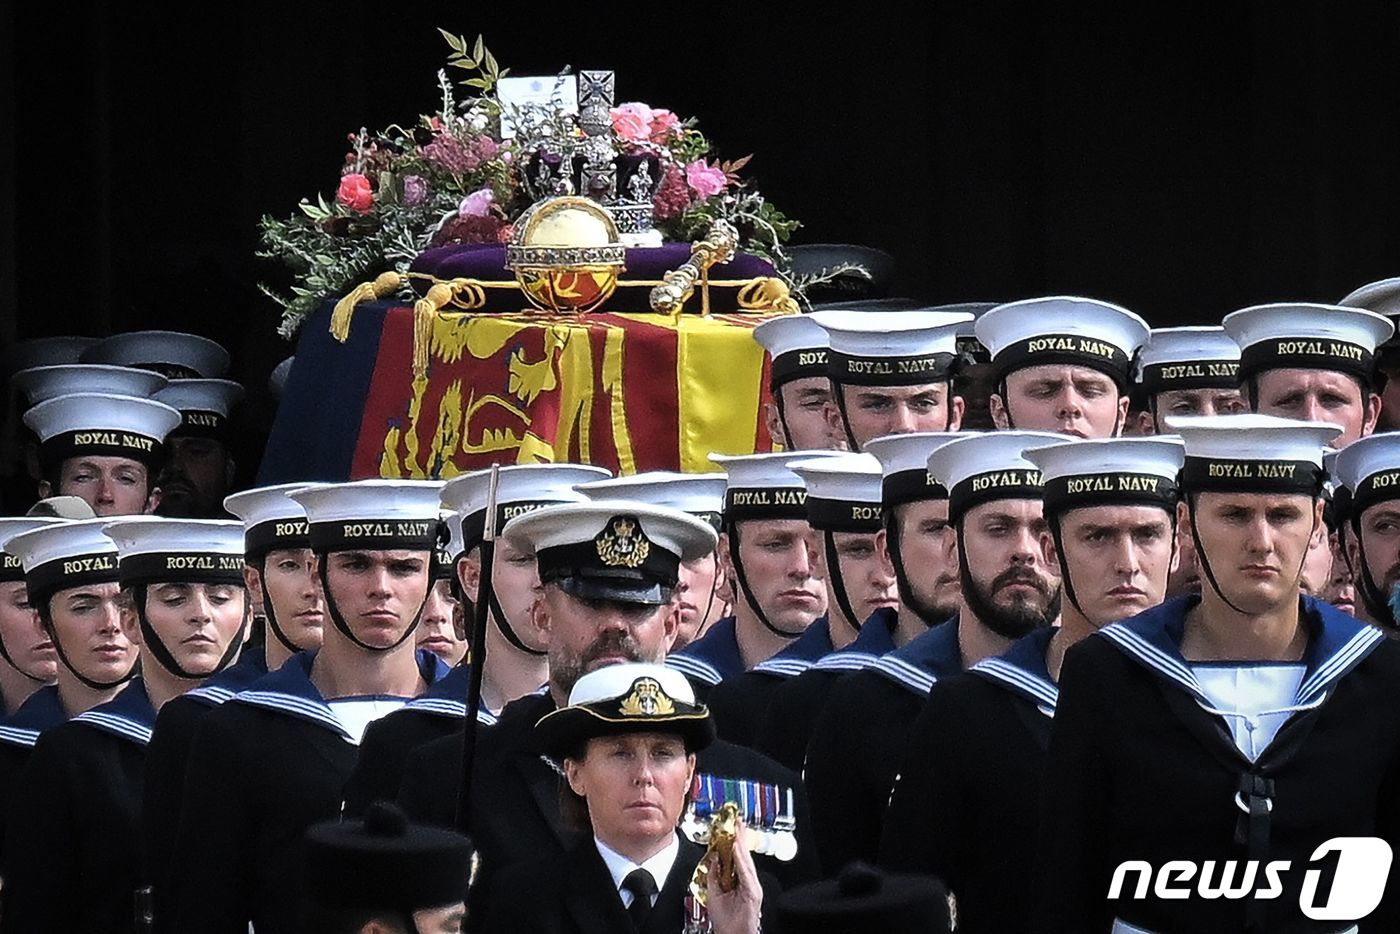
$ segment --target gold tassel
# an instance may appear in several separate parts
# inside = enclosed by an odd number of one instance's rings
[[[795,300],[791,297],[789,289],[785,282],[775,277],[765,277],[752,280],[741,288],[736,300],[741,310],[778,311],[790,314],[800,313],[800,308]]]
[[[337,302],[333,310],[329,330],[331,335],[342,344],[348,340],[351,320],[354,311],[360,302],[381,299],[397,291],[403,283],[402,277],[396,272],[386,272],[377,277],[373,282],[365,282],[358,285],[349,293]]]
[[[425,379],[427,375],[434,319],[441,309],[452,301],[454,293],[450,284],[439,282],[430,288],[424,298],[417,301],[414,306],[413,370],[415,379]]]

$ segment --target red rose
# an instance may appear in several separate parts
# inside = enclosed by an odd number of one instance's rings
[[[365,214],[371,210],[374,201],[373,190],[369,180],[363,175],[356,173],[352,173],[342,176],[336,196],[339,203],[358,213]]]

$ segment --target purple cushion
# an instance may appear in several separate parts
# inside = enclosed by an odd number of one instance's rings
[[[505,266],[506,251],[504,246],[491,244],[450,244],[425,250],[411,264],[411,272],[430,274],[440,279],[467,278],[490,282],[515,282],[514,274]],[[632,280],[657,282],[667,272],[677,268],[687,261],[691,253],[690,244],[672,243],[656,248],[636,248],[626,250],[626,270],[618,277],[621,283]],[[746,280],[777,275],[769,262],[753,254],[738,253],[731,262],[710,267],[711,280]],[[649,312],[649,287],[620,287],[605,305],[609,312]],[[519,311],[526,302],[516,289],[486,289],[484,311],[493,312]],[[718,313],[738,312],[736,287],[710,287],[711,311]],[[431,283],[421,279],[411,282],[420,295],[426,293]]]

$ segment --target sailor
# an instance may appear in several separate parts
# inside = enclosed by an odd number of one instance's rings
[[[21,418],[23,412],[33,401],[26,402],[21,387],[14,382],[15,375],[27,369],[76,364],[83,350],[98,342],[96,338],[68,336],[19,340],[0,352],[0,378],[8,383],[8,391],[4,393],[4,408],[0,415],[0,502],[6,514],[13,515],[23,512],[34,500],[35,485],[43,478],[38,457],[38,442],[32,431],[23,426]]]
[[[539,691],[548,679],[546,636],[533,624],[533,606],[541,591],[533,554],[497,536],[493,560],[479,722],[490,725],[506,703]],[[410,751],[441,737],[461,735],[466,706],[469,667],[460,664],[425,693],[370,726],[361,744],[360,755],[345,788],[345,812],[357,815],[376,800],[396,798]],[[572,488],[579,483],[608,475],[604,469],[572,464],[530,464],[498,468],[496,530],[502,530],[509,519],[550,505],[584,501],[585,497]],[[482,549],[489,499],[491,470],[480,470],[453,479],[444,486],[441,497],[457,530],[458,547],[450,564],[468,605],[475,605],[481,592]]]
[[[1002,431],[958,438],[931,452],[926,469],[949,490],[949,528],[944,532],[946,564],[957,563],[961,584],[961,604],[956,618],[940,624],[862,670],[852,672],[835,685],[812,733],[804,773],[812,803],[819,853],[825,873],[834,874],[854,859],[872,862],[877,858],[881,821],[902,760],[911,728],[933,683],[1007,649],[1018,638],[1054,623],[1059,617],[1060,581],[1045,559],[1039,537],[1047,528],[1042,512],[1040,471],[1024,457],[1023,450],[1062,439],[1046,432]]]
[[[592,499],[609,498],[626,499],[679,509],[708,522],[718,532],[723,531],[723,515],[726,479],[720,474],[690,474],[665,471],[650,471],[580,484],[576,489]],[[722,594],[730,588],[724,575],[719,554],[715,551],[702,558],[682,563],[678,571],[677,595],[681,611],[678,633],[670,651],[674,653],[683,650],[729,613],[730,606]]]
[[[242,576],[242,529],[238,523],[130,518],[104,524],[104,533],[117,544],[120,582],[130,607],[121,621],[129,641],[139,646],[141,674],[108,701],[42,733],[17,785],[6,842],[8,853],[0,931],[134,931],[145,908],[137,893],[142,886],[141,815],[147,748],[160,706],[236,660],[247,624],[247,605]]]
[[[716,728],[683,674],[657,665],[627,663],[607,666],[581,677],[570,693],[569,704],[545,715],[534,727],[541,749],[564,769],[566,808],[579,823],[579,839],[565,852],[512,867],[494,880],[486,932],[545,931],[576,934],[594,931],[635,931],[641,934],[679,934],[701,924],[716,934],[759,934],[765,890],[741,830],[731,850],[736,885],[728,892],[716,879],[722,871],[718,858],[707,856],[705,848],[685,838],[680,828],[696,773],[697,753],[714,742]],[[692,880],[702,862],[706,871],[706,898],[702,907],[692,893]]]
[[[791,461],[788,466],[801,477],[807,489],[806,504],[809,525],[821,540],[816,555],[817,574],[826,582],[828,615],[813,622],[804,633],[780,652],[747,671],[724,680],[711,691],[709,705],[719,734],[728,741],[753,746],[776,688],[832,652],[846,647],[856,639],[863,623],[880,609],[894,609],[899,603],[892,569],[877,547],[876,537],[881,528],[881,463],[869,453]]]
[[[1041,469],[1045,489],[1044,508],[1048,529],[1040,538],[1047,562],[1059,568],[1064,597],[1060,627],[1033,630],[1000,655],[981,660],[964,674],[935,682],[914,726],[884,821],[879,860],[889,870],[936,876],[946,882],[957,899],[959,932],[1027,931],[1036,903],[1032,886],[1007,884],[1008,875],[1035,876],[1034,840],[1041,813],[1041,779],[1058,693],[1058,674],[1066,649],[1102,627],[1157,605],[1163,600],[1174,549],[1178,473],[1183,460],[1183,444],[1173,437],[1067,441],[1028,450],[1025,457]]]
[[[599,501],[551,506],[512,519],[503,536],[523,552],[535,555],[544,590],[535,610],[538,625],[549,635],[549,680],[547,690],[517,700],[502,711],[496,724],[478,733],[473,766],[468,831],[481,852],[484,884],[474,887],[471,910],[487,912],[491,873],[565,851],[578,837],[565,825],[560,809],[560,764],[542,758],[533,733],[536,721],[565,704],[574,685],[587,673],[625,662],[660,663],[677,625],[675,593],[679,564],[712,551],[717,537],[708,523],[675,509],[624,500]],[[796,859],[789,863],[764,855],[758,861],[784,883],[811,877],[815,871],[805,801],[798,775],[745,748],[718,741],[699,753],[699,774],[691,794],[693,808],[717,807],[716,796],[742,796],[749,825],[797,844]],[[460,734],[429,743],[410,753],[398,800],[412,818],[441,826],[455,825],[463,752]]]
[[[228,497],[224,509],[242,519],[243,562],[242,577],[251,599],[263,608],[263,638],[246,642],[237,663],[161,706],[147,754],[143,814],[145,881],[150,889],[154,932],[174,931],[176,908],[170,899],[169,864],[174,853],[186,787],[184,779],[195,735],[206,714],[298,653],[320,648],[325,611],[321,584],[315,570],[304,508],[286,494],[309,485],[291,484],[250,490]]]
[[[236,467],[231,451],[230,413],[244,395],[244,388],[238,383],[221,379],[177,379],[157,392],[153,398],[178,410],[183,420],[167,437],[168,463],[160,478],[162,493],[160,514],[196,518],[225,518],[223,502],[233,487]]]
[[[733,615],[714,624],[705,635],[665,661],[691,679],[702,702],[717,683],[752,668],[785,648],[826,612],[826,584],[817,574],[813,533],[808,523],[802,479],[785,465],[799,456],[790,452],[736,456],[711,455],[712,460],[724,467],[728,476],[724,514],[725,526],[717,547],[726,578],[734,582]]]
[[[114,698],[132,675],[138,652],[122,626],[123,606],[115,545],[101,532],[106,520],[91,519],[84,521],[50,521],[8,537],[0,546],[21,562],[29,604],[38,618],[45,638],[58,658],[55,683],[39,687],[0,726],[0,790],[6,791],[4,802],[6,821],[30,806],[12,793],[41,733]],[[11,856],[7,846],[4,861]]]
[[[1056,432],[1086,438],[1116,437],[1123,430],[1129,403],[1133,356],[1147,339],[1149,329],[1144,319],[1118,306],[1093,299],[1061,296],[1023,300],[1002,305],[984,314],[976,323],[976,336],[989,350],[998,378],[998,390],[991,397],[992,416],[997,427]]]
[[[151,512],[160,501],[156,477],[165,456],[164,439],[180,422],[180,413],[162,403],[132,397],[83,392],[54,397],[36,405],[26,412],[23,420],[40,438],[40,455],[44,478],[38,485],[40,498],[52,495],[76,495],[87,501],[98,517],[133,515]]]
[[[28,595],[21,560],[18,555],[0,551],[0,660],[0,718],[11,715],[40,688],[55,683],[58,663],[52,642],[43,627]],[[0,545],[19,534],[62,521],[50,518],[21,517],[17,518],[0,518]],[[8,801],[8,797],[0,796],[0,802]]]
[[[765,321],[752,330],[753,339],[765,348],[770,358],[769,385],[771,400],[764,403],[763,415],[769,436],[786,450],[833,449],[845,446],[844,435],[831,435],[825,411],[832,398],[827,368],[828,334],[807,314],[782,316]]]
[[[1356,617],[1392,635],[1400,634],[1400,627],[1391,610],[1391,596],[1400,580],[1400,434],[1386,433],[1361,439],[1343,449],[1335,459],[1336,478],[1349,492],[1345,525],[1349,526],[1350,534],[1346,535],[1350,566],[1356,570],[1355,581],[1356,592],[1361,598],[1355,609]]]
[[[960,590],[957,562],[949,559],[946,547],[948,516],[947,490],[928,473],[928,458],[938,447],[964,436],[950,433],[911,433],[874,439],[865,446],[881,463],[882,528],[876,535],[876,547],[892,569],[899,599],[894,607],[880,609],[862,623],[860,634],[852,643],[827,655],[775,690],[757,737],[757,748],[790,768],[802,770],[812,732],[838,677],[868,667],[886,654],[913,641],[931,628],[956,616]]]
[[[1343,433],[1332,443],[1338,450],[1375,430],[1381,405],[1374,359],[1377,348],[1394,334],[1395,325],[1383,315],[1361,309],[1320,304],[1284,303],[1248,307],[1225,316],[1221,324],[1241,349],[1239,375],[1250,411],[1287,418],[1324,421],[1340,425]]]
[[[1165,433],[1166,418],[1236,414],[1246,409],[1239,387],[1239,347],[1223,328],[1217,327],[1177,327],[1152,329],[1139,355],[1136,368],[1137,386],[1144,394],[1145,404],[1137,433],[1143,435]]]
[[[830,433],[844,438],[851,451],[860,451],[864,442],[883,435],[921,431],[957,431],[964,411],[964,400],[954,393],[959,327],[973,319],[968,312],[946,312],[932,309],[900,311],[831,310],[812,313],[811,318],[827,332],[830,344],[828,369],[832,398],[826,409]]]
[[[1400,770],[1390,751],[1400,746],[1400,649],[1377,629],[1298,593],[1298,576],[1309,545],[1324,536],[1322,447],[1339,435],[1339,426],[1249,414],[1170,421],[1186,445],[1178,519],[1195,539],[1204,583],[1199,598],[1180,598],[1099,631],[1071,649],[1065,659],[1046,771],[1039,865],[1043,879],[1034,928],[1057,931],[1296,931],[1391,930],[1400,923],[1382,871],[1350,894],[1355,911],[1329,912],[1316,867],[1336,838],[1378,837],[1389,848],[1400,842],[1400,814],[1394,794]],[[1182,858],[1210,874],[1187,882],[1169,871]],[[1219,887],[1241,891],[1241,897],[1210,897]]]
[[[432,581],[432,566],[440,536],[439,483],[426,481],[368,480],[350,483],[315,485],[288,493],[303,507],[331,626],[325,628],[320,651],[297,655],[203,717],[190,750],[180,825],[169,877],[169,898],[176,911],[176,931],[245,931],[250,921],[261,934],[296,930],[302,834],[310,824],[340,813],[343,786],[354,766],[359,742],[369,723],[420,695],[448,670],[432,653],[415,653],[413,634]]]
[[[457,934],[465,928],[465,897],[475,855],[469,840],[451,831],[410,824],[397,806],[379,801],[368,810],[363,820],[334,820],[316,824],[307,830],[303,889],[308,894],[302,934]]]
[[[1393,335],[1376,348],[1377,387],[1382,399],[1381,411],[1375,428],[1376,432],[1394,431],[1400,429],[1400,336]],[[1344,307],[1358,308],[1384,315],[1394,323],[1400,319],[1400,276],[1368,283],[1356,289],[1336,303]]]

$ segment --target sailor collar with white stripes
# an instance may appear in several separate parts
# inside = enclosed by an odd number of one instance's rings
[[[898,648],[892,635],[898,624],[898,611],[889,607],[883,607],[876,610],[862,625],[860,632],[852,643],[823,657],[811,666],[812,670],[841,672],[860,670],[871,666],[882,657]]]
[[[1014,693],[1033,704],[1041,713],[1053,718],[1058,700],[1059,688],[1050,675],[1045,659],[1049,644],[1056,631],[1054,627],[1043,627],[1019,639],[1003,654],[981,660],[969,668],[969,672]]]
[[[669,655],[665,660],[665,666],[679,671],[693,681],[710,686],[717,684],[726,678],[744,672],[743,663],[737,640],[736,617],[728,616],[719,620],[699,639],[689,645],[681,652]]]
[[[135,678],[111,700],[76,716],[72,722],[81,723],[144,747],[149,743],[156,720],[156,711],[151,703],[141,678]]]
[[[822,616],[815,620],[794,641],[770,658],[756,665],[753,670],[782,679],[795,677],[833,650],[828,617]]]
[[[239,692],[255,683],[267,674],[265,649],[257,647],[246,648],[236,664],[206,681],[200,686],[189,691],[183,696],[208,706],[218,706],[228,701]]]
[[[955,617],[933,627],[904,646],[884,656],[869,666],[870,670],[921,696],[927,694],[937,680],[962,671],[962,658],[957,629],[959,617]]]
[[[292,657],[278,669],[260,679],[247,689],[234,696],[230,701],[282,713],[328,729],[348,741],[354,740],[309,677],[316,652],[302,652]],[[419,672],[428,684],[434,684],[448,673],[448,669],[438,656],[420,649],[416,654]]]
[[[1332,687],[1364,660],[1386,637],[1381,631],[1308,596],[1301,596],[1299,619],[1309,636],[1303,659],[1305,673],[1294,700],[1299,707],[1315,706],[1323,701]],[[1183,690],[1204,707],[1214,709],[1180,650],[1186,615],[1200,601],[1198,595],[1175,599],[1130,619],[1105,627],[1097,635],[1107,639],[1128,657],[1156,676]]]
[[[42,731],[65,721],[67,717],[55,685],[45,685],[36,691],[20,705],[18,709],[0,724],[0,743],[25,747],[33,747]]]
[[[462,665],[454,668],[432,685],[420,696],[408,702],[404,708],[427,714],[459,719],[466,716],[466,691],[470,673],[469,666]],[[483,725],[493,725],[498,718],[483,706],[478,709],[477,721]]]

